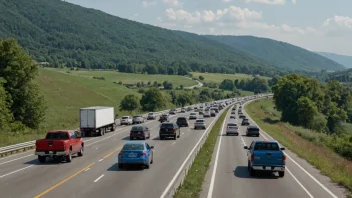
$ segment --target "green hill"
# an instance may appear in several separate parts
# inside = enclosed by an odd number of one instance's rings
[[[34,59],[40,62],[49,62],[57,66],[61,64],[86,68],[106,68],[113,69],[117,68],[121,71],[134,72],[145,72],[145,65],[155,65],[160,68],[160,64],[165,67],[154,72],[165,74],[168,66],[174,66],[175,70],[181,66],[189,70],[192,63],[200,70],[207,72],[227,72],[238,67],[237,71],[249,73],[248,68],[256,68],[262,74],[271,71],[279,71],[268,62],[244,52],[234,50],[223,44],[197,35],[192,38],[179,35],[173,31],[116,17],[97,10],[85,8],[80,6],[58,0],[0,0],[0,9],[2,13],[0,20],[0,38],[15,37],[19,42]],[[170,71],[171,75],[178,71]]]
[[[342,55],[332,53],[322,52],[315,52],[317,53],[322,56],[323,56],[343,65],[348,68],[352,68],[352,56]]]
[[[289,68],[295,70],[305,70],[318,71],[323,69],[330,70],[341,70],[346,69],[344,66],[334,61],[310,51],[287,43],[270,39],[265,38],[261,38],[250,36],[216,36],[208,35],[205,37],[210,38],[228,45],[236,49],[242,50],[246,52],[254,55],[265,60],[273,63],[284,68]]]

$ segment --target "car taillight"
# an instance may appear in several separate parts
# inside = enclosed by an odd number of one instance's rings
[[[176,129],[174,127],[173,132],[176,133]]]
[[[255,157],[253,153],[251,156],[251,161],[253,162],[254,161],[254,157]]]
[[[286,156],[287,155],[283,154],[282,159],[283,162],[285,162],[286,158]]]
[[[121,152],[120,151],[119,156],[123,156],[124,154],[125,153]]]
[[[142,131],[140,132],[144,133],[144,131]]]
[[[142,152],[142,156],[146,156],[146,152]]]

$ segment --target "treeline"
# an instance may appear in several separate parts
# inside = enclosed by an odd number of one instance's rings
[[[31,58],[25,52],[17,43],[17,41],[13,39],[5,40],[0,40],[0,110],[1,108],[0,117],[0,131],[25,131],[26,128],[37,129],[44,118],[46,106],[43,96],[39,92],[37,85],[32,82],[36,76],[39,68],[33,63]]]
[[[348,110],[351,103],[351,94],[352,92],[350,88],[337,81],[330,81],[324,84],[315,79],[295,74],[290,74],[280,79],[272,88],[274,95],[274,103],[277,110],[282,111],[281,120],[297,126],[301,126],[318,132],[322,132],[333,136],[330,138],[322,138],[319,143],[331,148],[339,154],[349,159],[352,159],[352,135],[346,132],[341,123],[348,121],[351,122],[351,116],[347,115],[352,113]],[[330,140],[334,138],[334,142]]]
[[[120,104],[120,110],[123,111],[133,112],[134,111],[155,111],[163,109],[170,103],[176,106],[182,107],[188,105],[197,103],[201,103],[235,97],[241,94],[237,92],[226,93],[222,90],[212,89],[213,90],[207,89],[197,90],[199,89],[191,90],[186,90],[175,92],[177,91],[173,90],[167,92],[163,92],[158,88],[153,87],[143,92],[142,99],[133,94],[126,95],[123,99]]]
[[[341,126],[341,122],[345,122],[347,119],[347,113],[349,105],[351,101],[351,89],[347,88],[337,81],[330,81],[326,84],[321,83],[315,79],[295,74],[290,74],[280,79],[272,89],[274,94],[275,107],[282,112],[282,120],[290,123],[312,129],[321,132],[335,133],[338,132]]]
[[[270,87],[277,83],[279,76],[274,76],[273,78],[269,80],[269,81],[263,78],[255,77],[252,79],[240,79],[242,80],[237,79],[233,81],[229,79],[226,79],[221,82],[219,86],[219,89],[233,91],[237,89],[254,92],[255,94],[260,93],[264,93],[270,91]]]

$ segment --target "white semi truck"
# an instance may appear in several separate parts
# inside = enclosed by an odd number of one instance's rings
[[[102,136],[108,131],[114,131],[116,127],[116,121],[115,116],[114,107],[93,106],[95,107],[80,108],[80,130],[82,134],[83,137],[88,136]]]

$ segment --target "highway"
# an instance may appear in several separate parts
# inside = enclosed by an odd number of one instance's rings
[[[228,114],[221,134],[218,139],[215,148],[210,168],[207,173],[202,189],[201,197],[214,198],[305,198],[338,198],[346,197],[344,189],[332,184],[329,178],[321,175],[318,170],[311,166],[306,161],[299,158],[293,153],[286,148],[286,172],[284,178],[279,178],[272,174],[260,174],[254,177],[249,176],[247,168],[247,151],[242,147],[250,145],[253,140],[272,140],[270,136],[260,129],[260,137],[245,137],[246,126],[239,126],[240,136],[226,136],[226,125],[231,114]],[[242,120],[238,118],[238,109],[237,107],[236,114],[239,125]],[[251,126],[254,122],[250,118]],[[243,108],[243,112],[248,117]]]
[[[105,136],[97,137],[84,138],[85,144],[84,157],[75,157],[71,163],[50,161],[43,164],[39,164],[37,156],[33,155],[34,151],[27,152],[0,159],[0,187],[1,197],[9,198],[48,197],[52,198],[73,197],[97,198],[95,197],[117,197],[121,198],[142,197],[153,198],[161,196],[189,154],[202,136],[206,131],[211,129],[209,126],[215,123],[213,118],[206,118],[206,122],[208,126],[207,130],[193,130],[193,125],[194,121],[189,121],[190,128],[181,127],[181,137],[176,140],[168,140],[160,141],[158,135],[160,123],[156,120],[148,121],[144,123],[151,131],[151,140],[146,140],[151,146],[155,146],[154,155],[154,162],[148,170],[135,169],[135,168],[119,170],[116,165],[117,159],[117,154],[126,141],[129,141],[129,132],[132,126],[118,126],[114,132],[109,132]],[[179,113],[175,116],[171,116],[170,121],[175,122],[178,116],[189,116],[189,112],[185,113]]]

